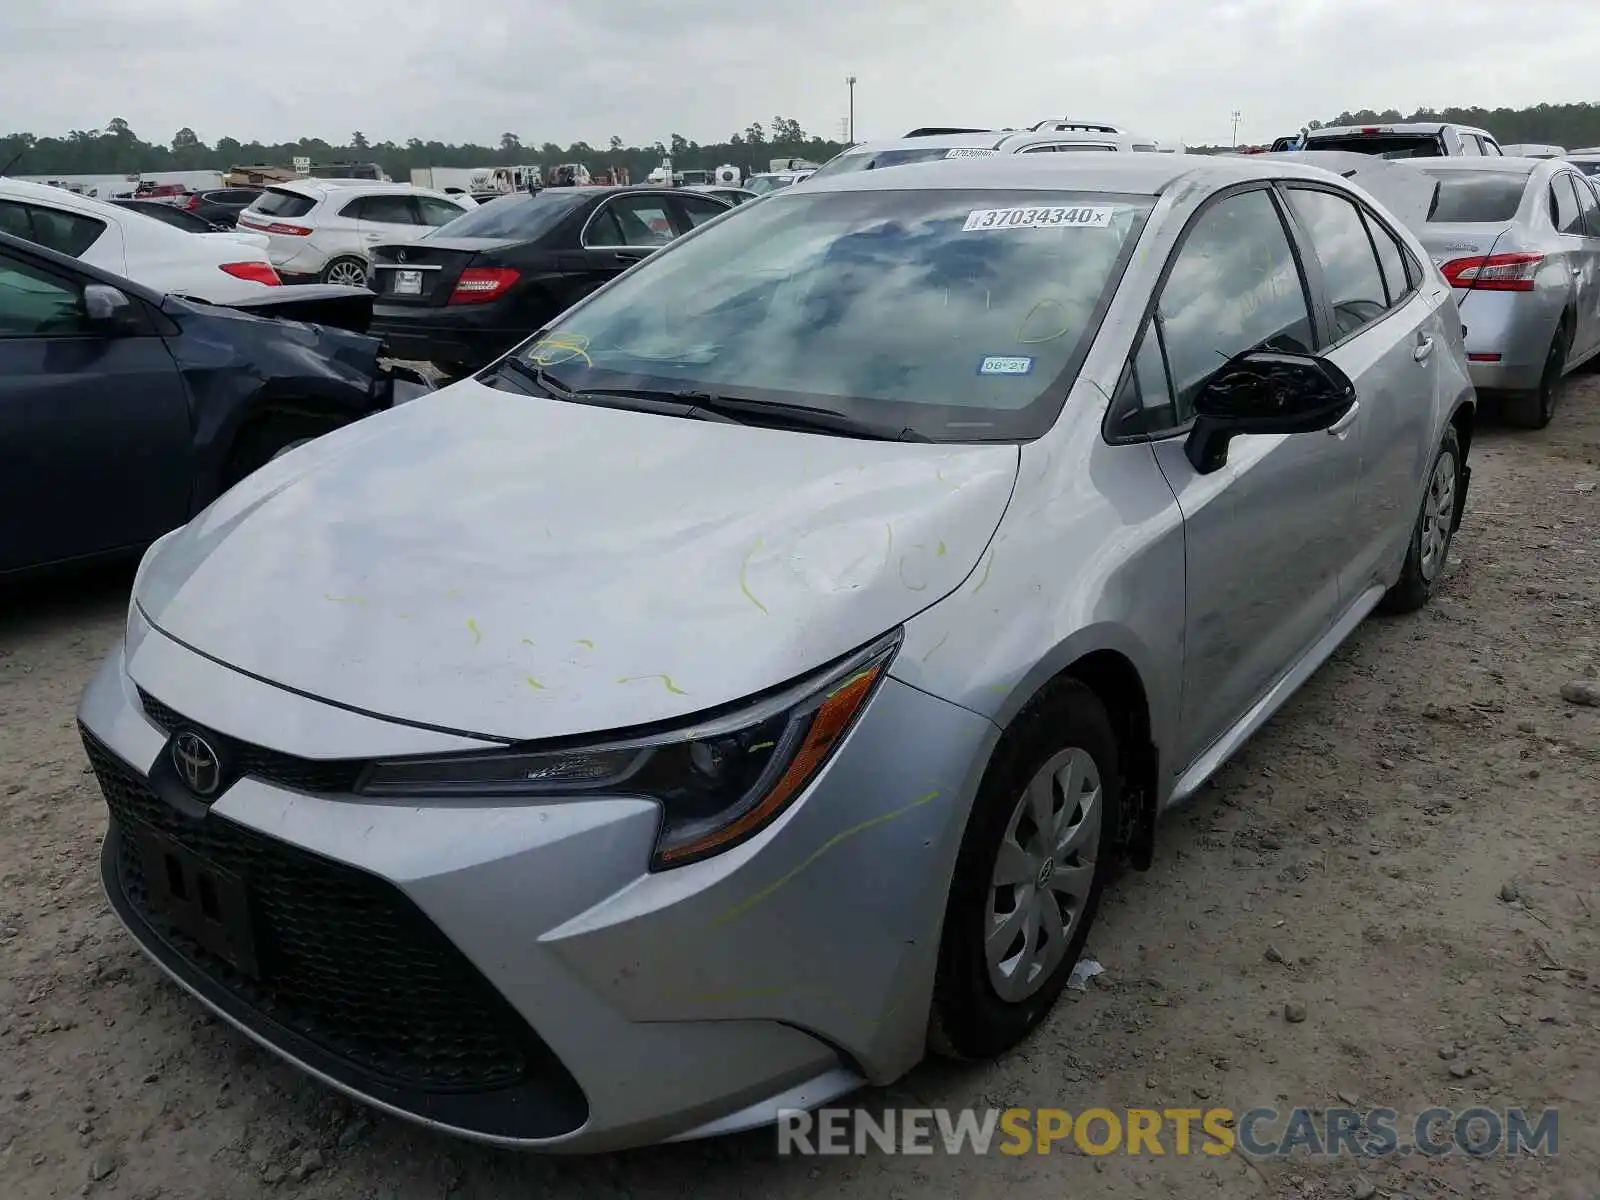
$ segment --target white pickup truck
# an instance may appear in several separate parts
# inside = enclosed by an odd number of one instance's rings
[[[1326,127],[1308,131],[1299,149],[1309,151],[1346,151],[1393,159],[1462,156],[1502,156],[1503,152],[1496,139],[1484,129],[1451,123],[1429,122]]]

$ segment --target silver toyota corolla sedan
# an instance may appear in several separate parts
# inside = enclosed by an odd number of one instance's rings
[[[1047,1017],[1082,949],[1114,863],[1147,864],[1158,814],[1191,795],[1378,605],[1415,610],[1434,590],[1462,511],[1474,411],[1455,303],[1418,242],[1338,175],[1273,160],[1120,154],[1015,156],[851,174],[785,193],[696,231],[599,290],[479,376],[320,439],[277,459],[150,550],[138,571],[125,636],[82,699],[83,738],[112,813],[101,869],[114,910],[157,964],[224,1018],[313,1075],[382,1109],[485,1142],[593,1151],[743,1129],[908,1071],[931,1047],[966,1059],[1000,1055]]]
[[[1505,393],[1502,408],[1509,421],[1539,429],[1551,422],[1562,376],[1600,353],[1600,201],[1590,180],[1570,163],[1559,160],[1461,158],[1402,164],[1396,168],[1423,172],[1438,184],[1424,223],[1414,229],[1452,287],[1464,321],[1471,374],[1478,389]]]

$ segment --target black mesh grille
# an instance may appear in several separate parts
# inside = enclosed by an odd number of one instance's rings
[[[134,910],[191,966],[262,1015],[366,1073],[395,1086],[427,1092],[485,1091],[513,1086],[554,1061],[548,1049],[495,989],[406,897],[384,881],[254,832],[213,813],[194,821],[161,801],[141,777],[84,730],[83,741],[119,831],[118,863],[121,891]],[[144,825],[245,882],[263,977],[249,978],[162,920],[151,904],[142,861],[126,832]]]
[[[234,751],[233,759],[240,774],[282,787],[310,793],[344,794],[352,791],[366,763],[359,760],[311,760],[228,739]],[[183,727],[205,728],[201,724],[183,716],[141,688],[138,692],[144,710],[153,722],[169,734]]]

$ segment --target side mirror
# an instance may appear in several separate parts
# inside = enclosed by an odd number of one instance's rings
[[[1356,389],[1347,375],[1329,360],[1309,355],[1259,351],[1245,354],[1227,364],[1203,386],[1194,403],[1196,418],[1184,450],[1198,473],[1214,472],[1226,464],[1228,444],[1234,436],[1257,434],[1296,434],[1330,430],[1356,406]]]
[[[88,284],[84,290],[84,305],[88,326],[93,332],[108,336],[115,336],[135,332],[139,329],[138,311],[128,296],[118,288],[102,284]]]

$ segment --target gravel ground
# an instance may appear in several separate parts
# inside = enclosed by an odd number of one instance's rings
[[[1431,1106],[1562,1107],[1560,1155],[1545,1159],[1248,1162],[1242,1157],[1091,1158],[1061,1146],[1053,1156],[777,1158],[770,1132],[601,1159],[554,1159],[481,1150],[364,1112],[261,1053],[159,977],[112,918],[95,877],[104,813],[75,737],[72,709],[93,668],[118,637],[129,572],[112,572],[0,597],[0,1195],[9,1200],[64,1196],[420,1200],[531,1197],[959,1197],[1055,1200],[1064,1195],[1571,1198],[1600,1196],[1600,956],[1600,709],[1563,700],[1562,685],[1595,677],[1600,666],[1600,380],[1578,376],[1549,430],[1533,434],[1486,428],[1473,452],[1474,487],[1450,576],[1435,604],[1416,617],[1370,621],[1194,804],[1165,826],[1153,870],[1124,877],[1109,897],[1090,947],[1107,969],[1017,1052],[986,1068],[928,1064],[864,1105],[1127,1107],[1382,1104],[1410,1114]]]

